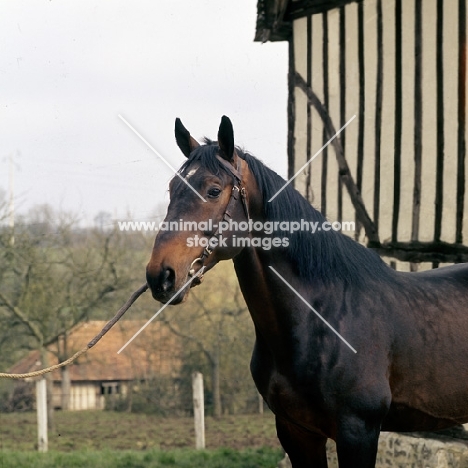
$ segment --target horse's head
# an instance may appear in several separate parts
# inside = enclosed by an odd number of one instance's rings
[[[180,290],[171,303],[175,304],[183,301],[186,297],[190,287],[200,282],[200,278],[194,278],[191,284],[184,288],[185,284],[203,268],[205,272],[221,260],[232,258],[243,249],[233,242],[234,236],[241,233],[232,228],[231,220],[239,223],[248,221],[249,211],[246,190],[247,181],[252,182],[247,163],[238,155],[234,145],[234,136],[231,121],[224,116],[220,124],[217,143],[209,142],[201,146],[190,134],[178,118],[175,124],[175,136],[178,145],[188,160],[169,184],[170,202],[166,217],[157,235],[151,257],[146,270],[147,282],[155,299],[166,303]]]

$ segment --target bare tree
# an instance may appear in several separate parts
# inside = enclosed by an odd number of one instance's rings
[[[128,279],[117,266],[122,250],[115,241],[116,232],[112,230],[95,230],[79,231],[76,220],[71,216],[62,214],[58,216],[48,207],[42,207],[33,213],[29,220],[17,223],[15,229],[15,245],[8,242],[8,234],[5,229],[0,234],[0,322],[9,324],[12,337],[20,340],[28,348],[41,350],[42,366],[49,366],[46,349],[51,350],[50,345],[56,343],[56,353],[59,360],[67,359],[71,351],[67,347],[67,332],[77,324],[88,319],[93,311],[104,304],[109,295],[126,284]],[[68,407],[68,399],[70,382],[68,372],[65,368],[63,375],[64,408]],[[49,376],[49,396],[51,394]],[[53,425],[53,418],[51,413],[50,420]],[[50,411],[54,410],[49,403]]]

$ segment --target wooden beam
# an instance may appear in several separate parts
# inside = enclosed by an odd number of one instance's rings
[[[414,48],[415,58],[414,95],[414,166],[415,164],[414,176],[412,214],[411,241],[417,241],[419,237],[420,214],[422,181],[422,120],[423,116],[422,111],[422,56],[423,52],[422,47],[422,0],[415,0],[415,44]]]
[[[359,110],[357,160],[357,172],[356,177],[357,189],[362,192],[363,173],[364,161],[365,115],[365,50],[364,27],[364,18],[363,3],[358,3],[358,58],[359,80]],[[355,240],[359,240],[359,235],[362,227],[356,216],[356,223]]]
[[[329,54],[328,49],[329,39],[328,16],[326,12],[322,16],[322,57],[323,79],[323,90],[324,100],[323,104],[326,110],[329,108]],[[321,189],[321,212],[326,218],[327,214],[327,191],[328,169],[328,147],[323,149],[322,160]],[[323,144],[325,144],[327,140],[327,133],[325,128],[323,128],[322,136]]]
[[[288,21],[304,17],[310,14],[314,14],[327,12],[329,10],[345,6],[347,4],[360,2],[363,0],[303,0],[299,1],[290,1],[286,12],[285,17]]]
[[[402,138],[403,115],[402,90],[402,22],[402,0],[395,0],[395,85],[394,134],[394,177],[392,225],[392,231],[391,236],[394,243],[398,238],[398,228],[400,208],[401,182],[401,160]]]
[[[459,43],[458,48],[458,117],[457,140],[457,187],[456,222],[456,243],[463,243],[463,222],[464,208],[465,186],[465,166],[466,144],[466,49],[466,0],[459,0],[459,12],[458,37]]]
[[[415,4],[414,11],[415,15],[414,26],[414,55],[415,59],[414,74],[414,130],[413,134],[414,168],[412,210],[411,225],[411,240],[416,242],[419,238],[420,218],[422,182],[422,121],[423,117],[422,110],[422,56],[423,52],[422,41],[422,0],[415,0]],[[418,267],[418,263],[410,263],[410,271],[417,271]]]
[[[344,6],[341,6],[339,13],[339,41],[340,45],[339,60],[340,104],[340,127],[344,126],[347,120],[346,115],[346,14]],[[339,173],[337,184],[338,184],[337,205],[337,220],[342,223],[343,219],[343,181]],[[346,134],[345,132],[340,135],[341,144],[343,152],[345,156],[346,140]]]
[[[339,168],[341,178],[348,191],[352,203],[356,211],[357,215],[365,230],[367,238],[370,242],[379,243],[379,238],[373,222],[369,216],[366,209],[360,193],[354,181],[345,158],[342,145],[339,138],[335,138],[330,144],[333,145]],[[316,110],[320,116],[329,139],[336,134],[336,130],[332,122],[327,110],[313,91],[307,84],[300,74],[296,72],[295,77],[296,86],[300,88],[306,95],[310,103]]]
[[[384,64],[383,45],[383,19],[382,0],[377,0],[377,6],[376,10],[377,18],[376,30],[377,38],[377,66],[375,116],[375,133],[374,137],[375,141],[374,168],[374,186],[373,209],[373,217],[377,234],[379,230],[380,208],[380,180],[381,158],[382,115],[383,97],[383,68]]]
[[[288,180],[294,176],[295,146],[295,123],[296,119],[295,114],[295,97],[294,93],[295,83],[295,64],[294,43],[292,38],[288,43],[289,51],[288,76],[288,102],[287,106],[288,112],[288,127],[287,144],[288,166]]]
[[[307,84],[310,88],[312,81],[312,55],[311,51],[312,43],[312,18],[309,14],[307,18],[307,60],[306,58],[307,66]],[[307,130],[306,153],[306,160],[310,162],[312,145],[312,110],[309,102],[307,105]],[[311,204],[313,200],[313,195],[311,183],[312,173],[312,164],[309,164],[307,170],[305,197]]]
[[[412,262],[417,263],[421,262],[444,263],[461,263],[468,262],[468,247],[458,244],[452,244],[440,241],[438,242],[425,242],[411,241],[409,242],[401,242],[375,243],[369,242],[368,247],[374,250],[381,256],[394,258],[406,262]]]
[[[437,0],[436,40],[436,77],[437,99],[436,107],[437,123],[437,152],[436,175],[435,202],[434,241],[439,241],[441,237],[442,227],[443,201],[443,181],[444,167],[445,145],[444,116],[444,68],[443,64],[444,58],[443,54],[444,38],[443,21],[444,23],[444,11],[443,0]]]

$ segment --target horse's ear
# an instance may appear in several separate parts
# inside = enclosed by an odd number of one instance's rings
[[[234,135],[232,123],[228,117],[224,116],[223,115],[220,125],[218,133],[218,142],[220,150],[220,156],[224,159],[230,162],[233,160],[234,148]]]
[[[176,118],[175,123],[175,136],[177,144],[185,156],[188,158],[191,152],[200,145],[190,134],[189,132],[184,126],[179,118]]]

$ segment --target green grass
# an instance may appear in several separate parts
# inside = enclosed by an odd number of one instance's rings
[[[198,451],[186,449],[182,449],[165,452],[154,450],[144,452],[130,451],[111,451],[89,452],[81,451],[69,453],[57,452],[49,452],[41,455],[35,452],[16,452],[6,451],[0,452],[0,467],[5,468],[105,468],[161,468],[166,467],[189,468],[274,468],[282,457],[280,449],[264,448],[238,451],[231,449],[219,449],[211,451]]]
[[[206,418],[206,450],[200,451],[193,450],[194,438],[193,420],[189,418],[164,418],[152,415],[120,413],[104,411],[83,411],[79,412],[55,412],[55,430],[49,432],[49,452],[41,455],[37,451],[37,430],[35,413],[0,414],[0,468],[86,467],[139,468],[165,467],[248,468],[274,468],[281,457],[281,451],[276,435],[274,420],[272,414],[229,416],[218,419]]]

